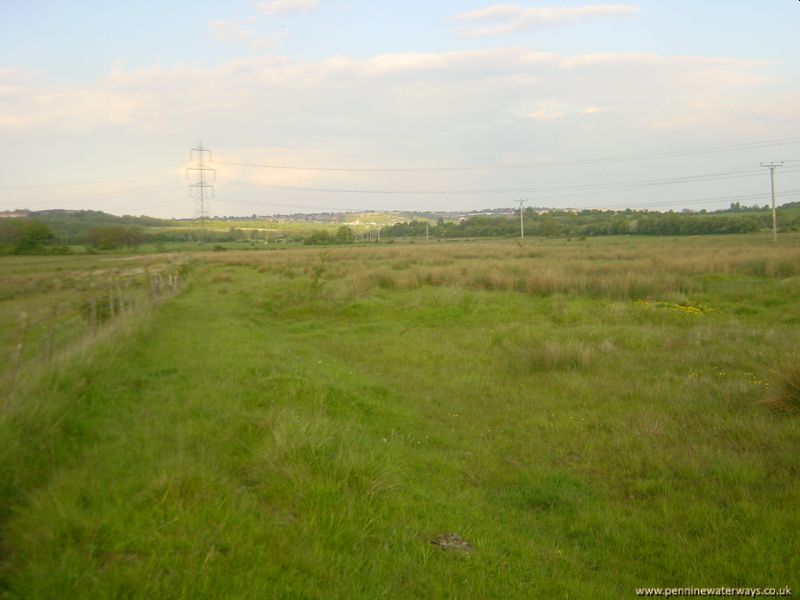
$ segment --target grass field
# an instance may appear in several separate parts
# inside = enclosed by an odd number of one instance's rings
[[[63,342],[63,357],[44,364],[31,353],[0,417],[0,594],[10,598],[633,598],[637,587],[732,586],[800,588],[800,436],[797,381],[800,328],[800,236],[785,235],[776,247],[766,235],[697,238],[624,238],[287,249],[194,254],[179,293],[118,315]],[[125,257],[43,257],[0,261],[4,295],[0,300],[0,332],[7,347],[16,339],[18,310],[47,314],[50,302],[79,303],[80,285],[47,284],[58,267],[83,282],[93,270],[127,269]],[[445,550],[430,541],[455,531],[471,548]],[[150,270],[168,272],[173,257],[150,257]]]

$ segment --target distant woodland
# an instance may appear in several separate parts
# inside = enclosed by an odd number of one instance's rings
[[[239,221],[232,220],[227,230],[219,227],[227,222],[217,219],[212,229],[200,230],[189,221],[164,220],[145,216],[116,216],[98,211],[71,211],[61,210],[26,212],[26,216],[0,219],[0,254],[54,254],[75,252],[77,246],[85,251],[135,250],[143,245],[202,241],[216,243],[270,240],[269,241],[303,243],[310,245],[349,244],[364,241],[387,241],[400,238],[425,238],[434,239],[519,237],[522,224],[525,236],[549,238],[559,237],[580,238],[614,235],[672,236],[745,233],[768,229],[772,226],[772,212],[766,207],[744,207],[732,203],[730,208],[713,212],[699,211],[664,212],[628,209],[623,211],[593,210],[570,211],[553,209],[545,211],[525,210],[521,224],[519,213],[477,215],[455,220],[414,218],[368,231],[344,225],[327,229],[272,231],[268,235],[264,229],[236,226]],[[800,230],[800,201],[782,205],[777,211],[779,231]]]

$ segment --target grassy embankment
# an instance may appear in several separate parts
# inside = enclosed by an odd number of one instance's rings
[[[316,249],[198,255],[187,289],[129,326],[130,336],[105,336],[86,357],[56,365],[14,395],[0,422],[2,589],[11,597],[632,597],[636,586],[797,586],[800,571],[798,415],[774,413],[757,401],[770,394],[774,365],[796,370],[800,319],[800,250],[797,237],[786,237],[777,248],[761,235],[702,239],[627,239]],[[428,540],[452,530],[472,545],[473,552],[441,551]]]

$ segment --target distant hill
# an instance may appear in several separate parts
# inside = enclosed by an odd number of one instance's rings
[[[174,221],[145,216],[133,216],[129,215],[119,216],[100,211],[84,210],[53,209],[39,211],[23,210],[7,211],[0,214],[0,218],[10,218],[35,219],[47,225],[51,230],[59,243],[73,243],[85,232],[95,227],[115,225],[135,225],[143,227],[159,227],[176,226]]]
[[[75,210],[53,209],[54,210],[29,211],[29,216],[43,221],[52,225],[58,224],[75,225],[85,228],[96,226],[117,224],[130,225],[138,225],[146,227],[153,227],[174,226],[174,221],[145,216],[134,216],[128,215],[118,216],[100,211],[84,210]]]
[[[314,228],[330,228],[345,225],[360,230],[380,228],[385,235],[411,235],[410,226],[414,235],[434,234],[430,227],[437,223],[449,223],[450,235],[466,234],[459,229],[469,228],[469,236],[496,235],[498,226],[510,235],[517,229],[518,209],[508,207],[466,211],[383,211],[304,213],[272,215],[252,215],[248,217],[219,216],[208,219],[205,227],[218,234],[241,230],[259,230],[267,224],[277,232],[307,234]],[[18,209],[0,212],[0,222],[36,220],[42,222],[52,231],[55,244],[63,245],[84,243],[86,232],[96,228],[115,226],[133,226],[151,230],[141,233],[163,241],[182,239],[197,225],[190,219],[163,219],[147,216],[115,215],[101,211],[60,209],[38,210]],[[536,219],[535,215],[551,217],[569,230],[575,229],[579,222],[598,227],[606,234],[609,230],[608,221],[614,218],[637,221],[638,226],[662,217],[674,220],[678,213],[656,211],[589,209],[555,209],[527,207],[525,220]],[[733,203],[729,208],[711,211],[683,210],[679,215],[683,217],[696,217],[709,223],[710,216],[747,217],[757,220],[761,227],[768,227],[770,210],[766,207],[748,207]],[[779,226],[794,228],[800,225],[800,202],[788,202],[779,207]],[[304,228],[298,231],[291,225]]]

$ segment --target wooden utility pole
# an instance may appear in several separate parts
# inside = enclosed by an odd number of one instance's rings
[[[777,227],[776,208],[775,197],[774,174],[775,168],[783,166],[783,162],[771,162],[767,163],[761,163],[761,166],[770,169],[771,193],[772,215],[773,242],[777,242]]]

